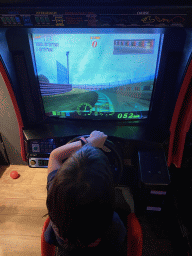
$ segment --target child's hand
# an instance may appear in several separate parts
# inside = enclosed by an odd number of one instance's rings
[[[97,131],[93,131],[87,139],[86,139],[92,146],[100,148],[103,148],[105,142],[107,138],[107,134],[106,136],[103,132]]]

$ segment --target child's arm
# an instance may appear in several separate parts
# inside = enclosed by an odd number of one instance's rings
[[[51,172],[60,168],[62,164],[62,161],[67,158],[74,152],[78,150],[82,147],[82,145],[81,141],[77,141],[69,144],[66,144],[53,150],[50,155],[48,165],[48,175]]]
[[[69,144],[66,144],[53,150],[50,155],[48,165],[48,174],[51,172],[60,168],[63,162],[62,161],[67,158],[73,153],[78,150],[82,147],[82,145],[81,141],[77,141]],[[93,131],[87,139],[86,139],[88,143],[89,143],[94,147],[102,148],[104,144],[106,139],[107,139],[107,134],[106,136],[103,132],[97,131]]]

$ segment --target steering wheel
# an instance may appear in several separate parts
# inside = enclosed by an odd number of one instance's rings
[[[104,146],[101,150],[101,148],[98,148],[105,153],[104,154],[108,157],[110,165],[110,166],[113,176],[115,186],[118,186],[119,183],[123,172],[123,164],[121,154],[119,150],[115,145],[114,143],[107,139],[104,144]],[[77,141],[82,137],[87,138],[90,136],[88,135],[83,135],[74,138],[67,143],[68,144]]]

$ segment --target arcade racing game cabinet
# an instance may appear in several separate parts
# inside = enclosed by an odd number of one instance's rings
[[[192,29],[191,31],[192,7],[150,6],[129,5],[123,2],[102,1],[102,5],[98,2],[72,5],[69,1],[59,2],[57,6],[48,1],[46,6],[40,2],[19,1],[15,4],[10,2],[6,4],[1,3],[0,16],[0,64],[1,72],[15,108],[19,126],[22,158],[31,167],[47,167],[50,153],[53,149],[62,145],[77,137],[89,135],[93,130],[99,130],[108,135],[105,151],[109,158],[116,182],[118,186],[130,187],[135,202],[135,212],[142,224],[144,239],[143,255],[191,255],[191,234],[192,228],[190,222],[191,211],[189,195],[191,197],[191,134],[190,129],[191,93],[190,89],[191,75]]]

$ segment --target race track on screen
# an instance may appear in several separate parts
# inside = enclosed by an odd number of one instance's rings
[[[53,111],[77,111],[77,110],[81,104],[88,104],[92,106],[93,110],[96,105],[104,106],[107,104],[113,107],[113,111],[116,112],[142,111],[148,111],[150,103],[151,97],[151,90],[139,90],[141,89],[130,90],[130,84],[128,85],[120,86],[112,88],[107,88],[102,90],[94,91],[90,91],[78,89],[74,89],[70,92],[63,94],[54,95],[48,96],[43,96],[43,101],[45,108],[45,112],[49,113]],[[141,83],[135,83],[133,88],[139,88],[144,87],[151,86],[152,81],[146,81]]]

